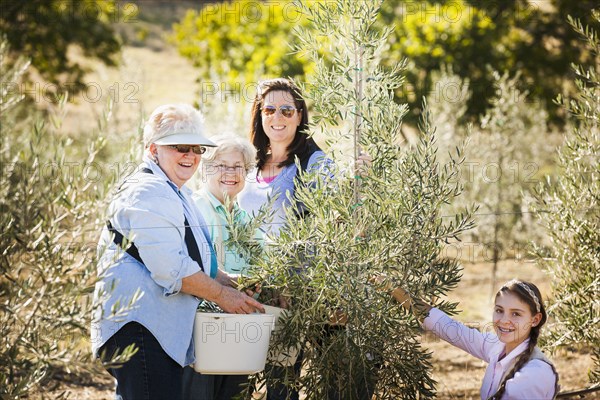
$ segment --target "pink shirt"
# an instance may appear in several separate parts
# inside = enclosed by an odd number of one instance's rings
[[[270,184],[272,182],[276,179],[278,175],[270,176],[272,177],[263,178],[262,175],[258,174],[256,178],[257,182],[262,183]]]
[[[515,358],[527,349],[528,340],[523,342],[501,360],[497,360],[504,352],[505,346],[493,332],[483,333],[473,328],[469,328],[459,322],[454,320],[439,309],[433,308],[430,312],[428,317],[424,320],[423,327],[449,343],[488,363],[480,391],[481,399],[486,400],[498,390],[501,379],[505,372],[510,369]],[[501,400],[550,400],[554,397],[556,376],[548,363],[537,359],[533,359],[528,362],[507,382],[505,392]]]

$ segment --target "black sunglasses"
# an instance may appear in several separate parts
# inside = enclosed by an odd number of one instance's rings
[[[199,145],[188,145],[181,144],[177,145],[167,145],[167,148],[168,147],[175,150],[180,153],[186,154],[187,153],[191,150],[196,154],[200,155],[205,153],[207,149],[206,147]]]
[[[296,111],[300,111],[298,109],[294,107],[289,105],[285,105],[281,106],[278,108],[269,104],[268,106],[266,106],[262,107],[262,111],[263,115],[268,116],[274,115],[276,113],[277,109],[279,109],[281,113],[284,117],[289,118],[293,117]]]

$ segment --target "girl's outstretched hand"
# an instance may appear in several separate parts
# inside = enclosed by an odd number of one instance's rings
[[[378,290],[383,290],[390,293],[395,300],[402,305],[404,309],[420,317],[426,317],[431,309],[433,307],[429,304],[416,297],[412,296],[407,290],[399,286],[394,287],[393,285],[385,275],[379,275],[370,279],[370,282],[376,285]]]

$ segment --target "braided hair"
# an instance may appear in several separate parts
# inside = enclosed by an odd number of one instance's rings
[[[547,320],[547,315],[540,291],[533,283],[516,280],[512,280],[503,285],[496,294],[496,298],[503,293],[510,293],[515,295],[522,301],[528,305],[532,314],[541,313],[542,317],[538,324],[531,327],[528,346],[526,350],[518,356],[513,367],[500,384],[498,390],[487,400],[500,400],[504,394],[507,382],[529,361],[536,347],[540,333],[541,328]],[[555,396],[558,391],[558,376],[554,367],[551,365],[553,371],[556,377],[555,390]]]

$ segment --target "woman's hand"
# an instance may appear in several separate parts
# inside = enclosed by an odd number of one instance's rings
[[[226,312],[243,314],[252,313],[257,311],[263,313],[265,312],[264,308],[259,302],[234,288],[223,285],[207,276],[204,272],[198,272],[182,279],[181,292],[190,294],[214,302]]]
[[[215,280],[219,283],[224,286],[231,287],[243,292],[248,296],[256,298],[261,291],[261,285],[258,283],[251,283],[251,286],[244,286],[245,283],[242,277],[238,274],[229,274],[220,270],[218,270]]]
[[[247,295],[256,299],[260,294],[262,292],[262,288],[261,284],[256,284],[254,287],[245,289],[245,292]]]
[[[238,314],[247,314],[257,312],[265,313],[264,307],[259,302],[245,294],[233,288],[224,286],[221,292],[214,301],[226,312]]]
[[[414,313],[418,316],[427,316],[433,307],[429,304],[416,297],[413,297],[410,293],[400,286],[394,287],[388,279],[383,274],[370,279],[371,283],[376,284],[378,289],[389,292],[396,301],[401,304],[404,309]]]
[[[232,286],[238,290],[247,294],[248,296],[256,298],[261,292],[262,285],[260,280],[254,279],[250,279],[246,277],[241,275],[237,275],[235,282]]]
[[[280,308],[287,309],[290,307],[290,298],[282,293],[279,293],[276,298],[277,299],[277,303]]]

